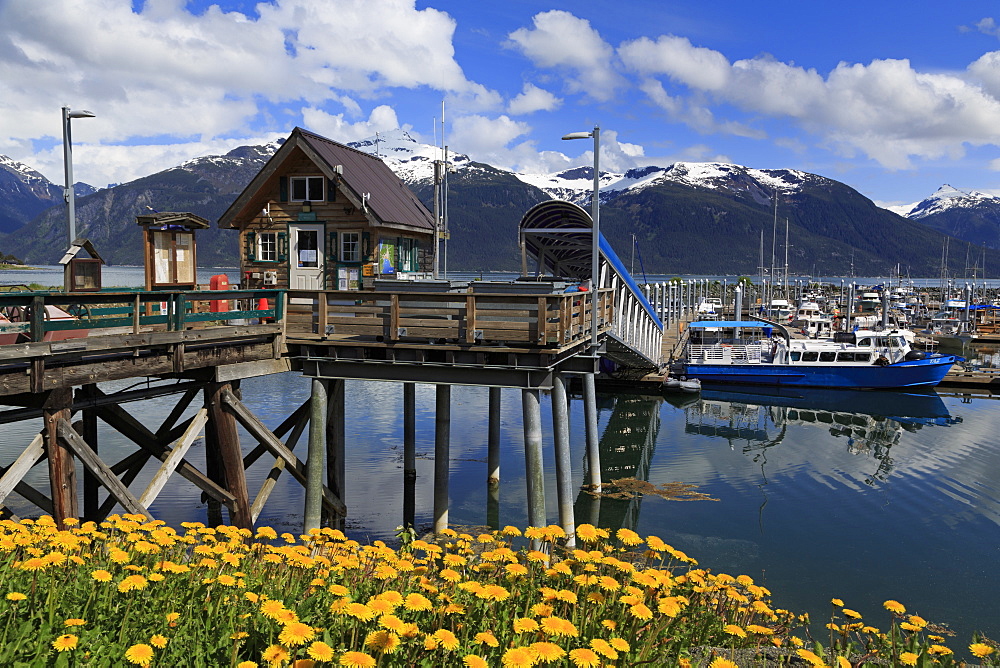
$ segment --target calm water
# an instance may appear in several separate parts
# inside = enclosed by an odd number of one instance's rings
[[[598,509],[586,494],[576,500],[577,519],[659,535],[716,571],[748,574],[772,589],[778,605],[824,618],[830,597],[839,597],[879,626],[885,626],[884,599],[896,598],[926,618],[951,624],[964,642],[975,628],[1000,637],[997,562],[1000,549],[1000,440],[996,427],[1000,402],[925,394],[827,392],[766,396],[705,389],[700,397],[601,396],[599,415],[605,479],[636,477],[658,485],[676,481],[693,484],[718,501],[677,502],[651,496],[631,502],[603,499]],[[398,384],[347,381],[348,532],[360,540],[392,539],[402,516],[402,388]],[[455,387],[452,394],[451,524],[487,525],[486,458],[487,388]],[[525,488],[519,391],[504,390],[502,408],[502,458],[499,524],[526,525]],[[243,381],[244,401],[272,428],[308,397],[309,381],[292,373]],[[417,525],[423,528],[432,524],[434,386],[417,385]],[[208,519],[197,489],[176,476],[150,510],[170,523]],[[285,474],[259,522],[295,532],[301,528],[303,490]],[[583,405],[575,398],[570,404],[575,490],[584,482]],[[557,521],[549,400],[543,396],[548,520]],[[8,464],[41,425],[38,421],[5,427],[0,458]],[[154,429],[168,412],[170,400],[124,406]],[[130,451],[126,442],[101,422],[100,450],[112,462]],[[270,465],[261,461],[249,472],[251,495],[256,492]],[[203,441],[197,441],[188,458],[200,468],[203,460]],[[44,466],[39,466],[28,481],[45,487]],[[149,469],[131,485],[141,491],[152,473]],[[253,443],[243,434],[245,451]],[[126,387],[108,383],[107,391]]]
[[[1000,402],[991,399],[876,392],[804,392],[775,396],[707,390],[699,396],[646,397],[601,395],[599,424],[606,480],[633,476],[657,485],[678,481],[692,484],[718,501],[677,502],[651,496],[632,502],[602,499],[599,509],[586,494],[576,501],[577,521],[597,520],[607,528],[630,527],[644,535],[657,534],[716,571],[748,574],[772,589],[777,605],[823,618],[829,613],[829,598],[839,597],[878,626],[887,626],[881,602],[893,597],[931,621],[949,623],[960,635],[950,645],[963,648],[974,629],[1000,638],[1000,598],[998,592],[1000,543]],[[348,381],[348,533],[361,540],[392,539],[402,517],[402,388],[398,384]],[[452,393],[451,523],[455,525],[487,525],[486,458],[487,388],[455,387]],[[502,408],[502,458],[499,523],[524,526],[527,519],[519,391],[504,390]],[[309,381],[292,373],[243,381],[244,401],[273,429],[309,395]],[[432,524],[433,489],[434,387],[417,385],[417,525]],[[208,520],[197,488],[175,476],[150,511],[174,525],[186,520]],[[285,474],[259,522],[292,531],[301,529],[303,489]],[[5,426],[0,434],[0,464],[9,464],[42,425],[35,421]],[[584,435],[582,404],[574,397],[570,408],[575,490],[583,483]],[[548,521],[557,521],[549,397],[543,397]],[[172,397],[123,406],[155,430],[174,404]],[[133,450],[125,440],[101,422],[100,449],[106,461],[116,461]],[[258,489],[270,464],[262,459],[248,472],[251,495]],[[27,481],[45,489],[45,466],[35,467]],[[203,441],[196,441],[188,458],[203,467]],[[130,487],[141,492],[152,473],[149,466]],[[9,500],[16,512],[36,513],[13,496]],[[106,392],[144,383],[106,383]],[[124,268],[133,279],[141,281],[141,268]],[[254,444],[244,432],[244,450]]]

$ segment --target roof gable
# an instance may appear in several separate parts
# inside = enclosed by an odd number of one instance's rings
[[[354,205],[365,213],[372,224],[401,225],[430,231],[434,229],[433,216],[409,189],[381,159],[296,127],[288,138],[220,218],[219,228],[233,228],[235,222],[252,202],[255,194],[265,186],[272,177],[281,174],[282,168],[298,147],[327,178],[332,180]]]

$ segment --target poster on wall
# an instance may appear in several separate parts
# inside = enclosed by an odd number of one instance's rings
[[[383,239],[380,243],[379,257],[380,259],[380,274],[386,274],[395,273],[394,262],[395,252],[396,248],[393,242]]]
[[[361,287],[359,268],[344,267],[338,268],[338,289],[343,290],[359,290]]]

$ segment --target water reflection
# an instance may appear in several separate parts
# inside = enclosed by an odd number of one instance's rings
[[[887,480],[894,467],[891,449],[906,431],[912,433],[928,426],[948,426],[962,422],[962,417],[952,417],[941,398],[933,390],[917,393],[878,391],[823,390],[788,388],[708,388],[702,390],[701,400],[685,408],[686,432],[726,439],[733,450],[738,446],[757,463],[765,463],[767,450],[781,444],[785,440],[788,427],[795,425],[818,428],[845,445],[848,453],[872,459],[877,465],[863,481],[870,486]]]

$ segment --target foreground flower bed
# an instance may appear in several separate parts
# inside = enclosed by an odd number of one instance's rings
[[[59,530],[51,518],[0,523],[0,665],[111,666],[415,666],[579,666],[752,665],[754,650],[775,652],[782,662],[817,665],[959,665],[937,629],[893,600],[885,602],[889,631],[879,631],[837,600],[824,638],[808,638],[804,617],[772,606],[769,591],[746,576],[714,574],[654,536],[644,538],[624,528],[612,536],[587,524],[578,527],[579,549],[566,551],[557,547],[564,534],[556,527],[505,530],[476,536],[451,531],[440,544],[413,539],[396,551],[379,542],[364,546],[329,528],[304,536],[184,523],[182,533],[141,516],[127,515]],[[996,654],[994,642],[977,638],[960,649],[986,663]],[[518,546],[528,538],[537,549]]]

